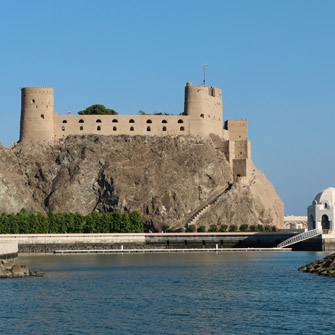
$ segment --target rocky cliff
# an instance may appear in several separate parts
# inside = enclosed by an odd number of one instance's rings
[[[86,214],[95,210],[102,213],[115,210],[122,211],[138,210],[143,214],[148,229],[159,229],[165,223],[175,228],[182,227],[189,222],[191,216],[212,199],[216,199],[207,211],[197,218],[196,225],[227,224],[271,224],[283,227],[283,204],[271,184],[261,172],[254,167],[249,184],[233,183],[233,176],[230,166],[222,149],[210,140],[203,140],[193,137],[91,136],[72,136],[54,145],[30,145],[16,144],[8,148],[0,147],[0,212],[17,212],[22,208],[44,212],[55,211],[71,211]]]

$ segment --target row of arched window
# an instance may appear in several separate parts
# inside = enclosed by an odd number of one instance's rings
[[[185,122],[181,119],[180,119],[176,122],[180,124],[183,123]],[[169,123],[165,119],[160,122],[164,124],[165,124]],[[135,123],[135,120],[130,118],[129,123]],[[151,124],[152,122],[151,118],[150,120],[149,118],[146,122],[146,123]],[[114,123],[118,123],[118,120],[117,119],[113,119],[112,122]],[[77,122],[80,123],[84,123],[84,121],[85,120],[81,119]],[[102,123],[102,122],[99,118],[98,120],[97,118],[96,123]],[[63,120],[62,123],[67,123],[67,120]]]
[[[167,127],[165,126],[163,126],[162,129],[162,131],[167,131]],[[97,131],[101,131],[101,126],[97,126]],[[182,125],[180,128],[180,131],[184,131],[185,129]],[[84,127],[82,126],[80,126],[79,130],[82,131],[84,130]],[[117,131],[117,127],[115,125],[113,128],[113,131]],[[147,131],[151,131],[151,127],[149,125],[147,128]],[[61,129],[63,131],[65,131],[65,127],[63,125]],[[134,127],[130,127],[130,131],[134,131]]]

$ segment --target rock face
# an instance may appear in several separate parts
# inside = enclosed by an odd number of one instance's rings
[[[23,265],[16,264],[16,259],[11,259],[13,260],[0,260],[0,279],[13,278],[19,278],[32,276],[39,277],[43,277],[45,274],[39,271],[30,271],[27,266]]]
[[[102,213],[115,210],[122,211],[140,210],[146,222],[147,229],[159,230],[163,223],[175,228],[182,227],[187,223],[187,218],[214,195],[224,192],[205,214],[199,216],[197,224],[206,225],[227,223],[239,225],[244,223],[253,224],[272,224],[283,228],[283,204],[270,183],[260,171],[254,168],[248,185],[234,183],[231,169],[224,152],[209,139],[203,140],[193,137],[98,136],[71,136],[55,145],[30,145],[16,144],[8,148],[0,147],[0,212],[18,212],[22,208],[48,213],[52,211],[89,213],[95,210]]]
[[[316,260],[311,263],[310,263],[305,266],[299,268],[298,270],[301,271],[311,273],[316,273],[320,275],[335,277],[335,253],[332,254],[320,260]]]

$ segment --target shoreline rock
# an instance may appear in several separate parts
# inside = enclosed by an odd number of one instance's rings
[[[23,265],[16,264],[15,259],[10,259],[12,260],[0,260],[0,279],[13,278],[21,278],[33,276],[34,277],[44,277],[45,273],[38,271],[31,271],[27,266]]]
[[[316,273],[320,275],[332,277],[335,277],[335,253],[332,254],[322,259],[318,260],[316,260],[306,265],[299,268],[298,270],[303,272],[312,273]]]

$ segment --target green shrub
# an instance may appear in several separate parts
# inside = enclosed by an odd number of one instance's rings
[[[261,232],[264,231],[264,228],[262,224],[258,224],[257,227],[257,231]]]
[[[239,228],[235,225],[230,225],[229,228],[229,232],[236,232],[238,229]]]
[[[266,225],[265,224],[264,231],[268,232],[272,231],[272,229],[270,225]]]
[[[184,228],[181,227],[177,229],[176,228],[175,232],[181,233],[185,231]]]
[[[251,232],[255,232],[257,229],[258,228],[254,225],[250,225],[249,229]]]
[[[222,232],[226,232],[228,228],[228,225],[224,224],[222,226],[221,224],[219,231]]]
[[[206,227],[202,225],[203,226],[199,226],[197,229],[197,232],[206,232]]]
[[[49,213],[47,217],[43,214],[39,212],[32,212],[22,209],[18,214],[12,214],[2,213],[0,216],[0,234],[16,234],[25,233],[29,234],[36,233],[84,233],[115,233],[144,232],[144,222],[140,213],[136,211],[129,214],[116,212],[101,214],[94,212],[84,216],[78,213]]]
[[[168,224],[164,224],[162,227],[162,231],[165,232],[169,230],[170,226]]]
[[[241,232],[245,232],[248,231],[248,226],[249,228],[248,224],[243,224],[241,225],[240,225],[239,229]]]
[[[188,232],[195,232],[196,230],[196,229],[195,225],[189,225],[187,229]]]
[[[217,232],[218,231],[217,226],[218,225],[213,224],[211,225],[210,226],[208,230],[208,232]]]

